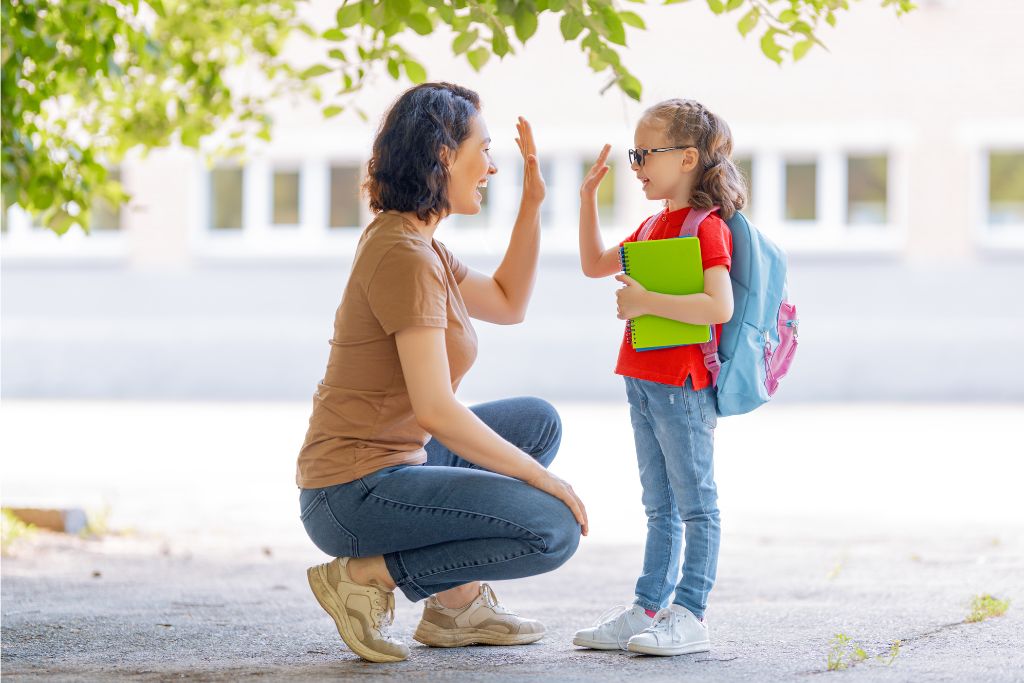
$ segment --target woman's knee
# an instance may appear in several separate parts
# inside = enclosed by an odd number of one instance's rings
[[[542,534],[544,545],[542,553],[545,560],[545,571],[550,571],[560,566],[573,556],[578,548],[581,534],[581,529],[574,516],[567,506],[558,499],[552,499],[550,514],[546,516],[548,523]]]
[[[534,454],[539,456],[549,454],[549,460],[553,458],[556,453],[562,437],[562,424],[560,416],[554,406],[546,400],[536,397],[526,397],[522,399],[524,406],[524,415],[531,421],[536,432],[536,444],[534,448]]]

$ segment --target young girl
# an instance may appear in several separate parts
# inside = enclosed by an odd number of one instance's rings
[[[713,471],[713,437],[717,419],[714,388],[698,344],[639,352],[633,349],[627,334],[622,343],[615,372],[625,378],[648,525],[642,574],[636,584],[634,605],[611,609],[594,627],[577,631],[573,644],[598,649],[622,649],[656,655],[676,655],[710,650],[710,642],[704,614],[716,574],[720,537],[720,521]],[[732,317],[733,298],[730,277],[732,238],[724,221],[745,205],[745,183],[730,158],[733,143],[727,123],[694,100],[671,99],[645,110],[635,130],[635,149],[627,151],[631,165],[648,199],[665,201],[664,210],[644,221],[624,242],[676,238],[690,208],[720,207],[719,215],[710,214],[698,227],[704,273],[704,294],[668,295],[649,291],[623,273],[615,277],[624,285],[617,293],[618,319],[626,320],[649,314],[695,324],[713,324],[720,339],[721,325]],[[608,144],[584,180],[581,190],[580,251],[583,274],[596,278],[619,273],[619,246],[604,249],[598,227],[596,190],[607,172]],[[681,579],[678,572],[685,528]]]

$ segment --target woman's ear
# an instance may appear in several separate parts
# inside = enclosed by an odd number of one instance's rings
[[[440,152],[439,156],[442,163],[445,167],[450,168],[454,159],[454,155],[451,149],[445,145],[441,145]]]
[[[682,171],[688,173],[696,169],[700,161],[699,153],[697,148],[691,147],[683,150],[682,161],[681,160]]]

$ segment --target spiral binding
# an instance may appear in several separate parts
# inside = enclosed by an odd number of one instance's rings
[[[629,276],[628,261],[625,245],[619,247],[619,254],[620,266],[623,272]],[[626,332],[626,341],[635,349],[634,339],[635,331],[633,318],[627,321]]]

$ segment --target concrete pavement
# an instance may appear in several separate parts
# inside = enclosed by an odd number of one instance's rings
[[[550,634],[536,645],[508,648],[482,647],[442,650],[415,646],[409,661],[391,665],[365,664],[346,649],[305,585],[304,567],[324,558],[307,544],[260,547],[226,537],[115,536],[93,541],[43,534],[21,544],[2,564],[2,669],[5,680],[274,680],[477,680],[481,681],[710,680],[815,680],[820,677],[878,681],[935,680],[1024,681],[1024,529],[981,527],[920,529],[817,526],[808,518],[732,524],[727,517],[718,580],[708,612],[714,649],[708,654],[663,658],[585,651],[570,645],[572,633],[618,601],[628,600],[640,559],[640,546],[584,542],[578,554],[556,573],[495,585],[500,597],[519,612],[545,620]],[[843,632],[873,657],[889,652],[892,640],[903,641],[897,658],[889,665],[873,658],[841,671],[826,671],[832,637]],[[1006,615],[973,624],[963,623],[972,595],[986,592],[1013,601]],[[397,631],[409,639],[420,609],[399,596]]]

